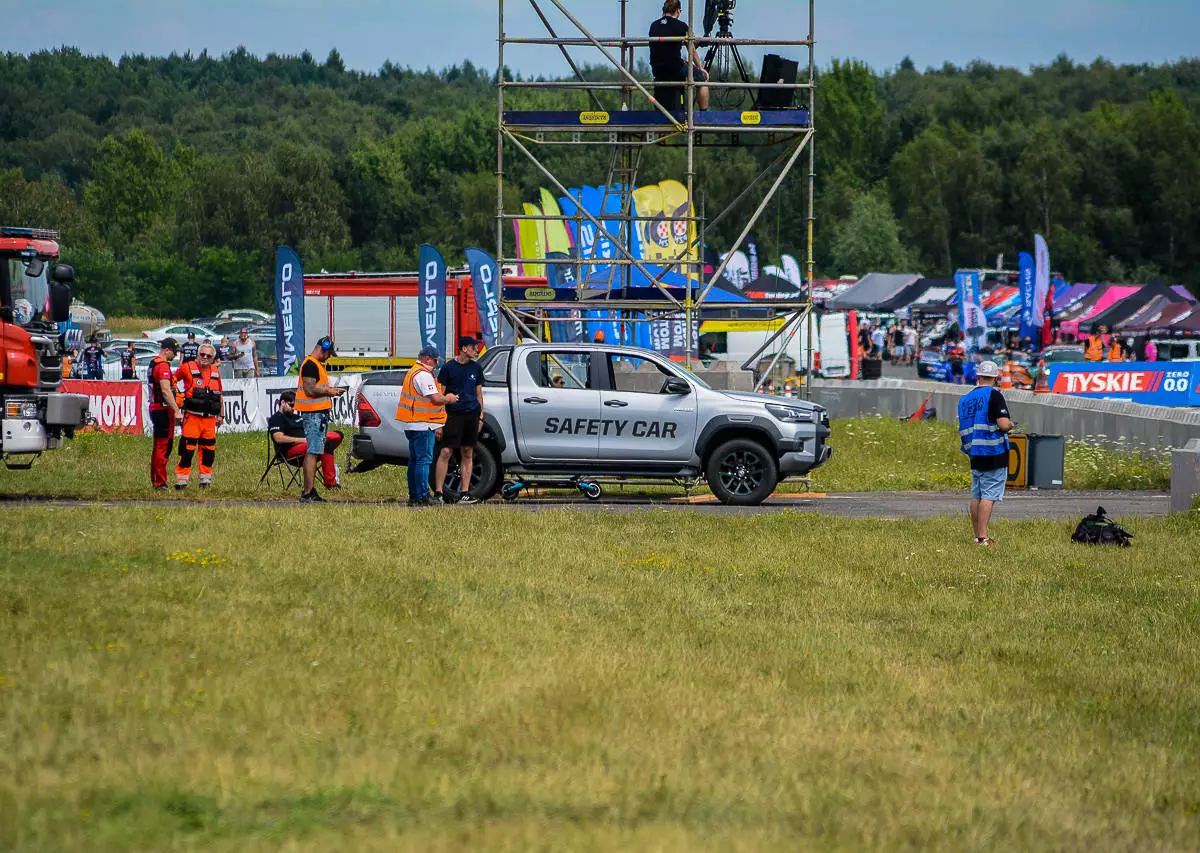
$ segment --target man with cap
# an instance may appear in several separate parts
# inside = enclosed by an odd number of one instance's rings
[[[344,395],[347,389],[343,387],[332,387],[325,365],[335,349],[332,340],[327,336],[317,341],[311,353],[303,360],[299,371],[298,386],[295,393],[294,410],[300,414],[306,441],[306,452],[302,463],[303,487],[300,502],[324,502],[315,489],[315,479],[318,462],[325,452],[329,419],[333,399]]]
[[[180,347],[181,364],[197,363],[198,356],[200,345],[196,340],[196,333],[190,330],[187,334],[187,339]]]
[[[436,435],[447,421],[445,405],[459,402],[457,395],[444,393],[434,379],[433,370],[440,355],[435,347],[426,346],[420,352],[415,363],[405,376],[395,419],[403,424],[409,446],[408,473],[409,506],[428,506],[441,504],[441,496],[430,496],[429,477]]]
[[[977,366],[977,386],[959,399],[958,420],[962,451],[969,456],[971,468],[971,499],[969,511],[974,531],[974,543],[987,546],[994,544],[988,533],[988,526],[995,502],[1003,500],[1008,470],[1009,448],[1007,434],[1014,427],[1004,397],[994,386],[999,373],[997,365],[993,362],[984,360]]]
[[[461,482],[459,503],[468,504],[477,502],[469,493],[471,474],[473,470],[473,449],[483,422],[483,374],[477,362],[479,343],[473,336],[463,336],[458,339],[459,353],[441,368],[437,380],[444,389],[457,397],[457,401],[446,405],[446,420],[441,439],[442,448],[436,462],[434,481],[434,499],[441,498],[450,460],[457,449],[460,453]]]
[[[160,352],[150,363],[147,374],[149,407],[149,414],[153,428],[153,445],[151,471],[152,484],[155,490],[165,490],[167,486],[167,464],[171,453],[176,424],[183,418],[172,385],[173,378],[171,364],[179,349],[177,341],[170,336],[160,342]]]

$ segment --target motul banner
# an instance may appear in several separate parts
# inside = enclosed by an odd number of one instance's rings
[[[101,431],[109,433],[116,432],[134,434],[141,434],[147,429],[148,417],[143,414],[145,383],[137,381],[100,381],[67,379],[62,382],[62,392],[86,394],[89,398],[89,415],[91,426]]]
[[[1049,385],[1053,392],[1099,399],[1121,400],[1149,405],[1185,407],[1200,406],[1200,367],[1193,363],[1129,362],[1125,363],[1063,363],[1050,365]]]

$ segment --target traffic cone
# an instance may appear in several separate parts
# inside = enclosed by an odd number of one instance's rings
[[[1011,362],[1005,361],[1001,368],[1000,379],[998,388],[1002,390],[1010,390],[1013,388],[1011,372]]]
[[[1038,367],[1038,373],[1034,383],[1033,393],[1049,393],[1050,389],[1048,381],[1048,372],[1046,368],[1044,360],[1039,360]]]

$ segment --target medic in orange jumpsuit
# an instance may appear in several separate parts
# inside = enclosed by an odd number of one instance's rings
[[[200,347],[196,362],[185,362],[172,377],[178,387],[182,387],[182,407],[184,415],[179,457],[175,473],[175,489],[184,490],[189,482],[195,454],[199,450],[199,486],[204,489],[212,485],[212,467],[215,455],[216,431],[223,421],[221,400],[222,384],[215,358],[215,348],[206,343]]]

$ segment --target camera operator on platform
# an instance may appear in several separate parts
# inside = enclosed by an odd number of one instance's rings
[[[688,63],[683,59],[686,42],[652,42],[649,47],[650,62],[656,87],[656,97],[669,109],[682,109],[683,86],[664,86],[663,84],[687,82],[688,77]],[[681,38],[689,35],[689,26],[679,19],[681,8],[681,0],[664,0],[663,15],[651,24],[649,30],[649,38]],[[691,62],[694,66],[693,80],[708,80],[708,74],[703,68],[694,47],[688,46]],[[696,89],[696,107],[701,110],[708,109],[709,93],[708,87],[702,86]]]

